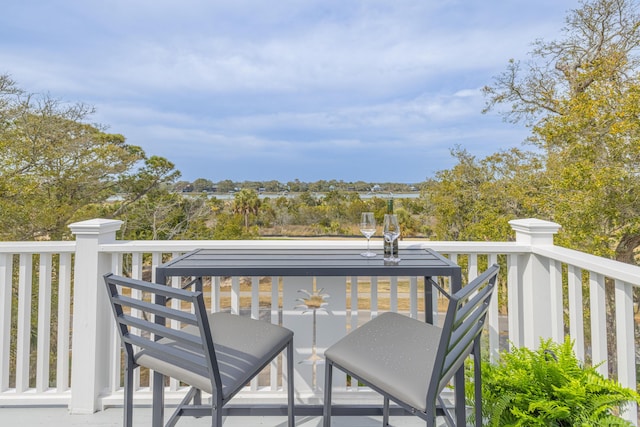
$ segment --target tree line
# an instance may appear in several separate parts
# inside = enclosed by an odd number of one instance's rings
[[[259,181],[234,181],[227,179],[216,182],[206,178],[198,178],[192,182],[186,181],[179,181],[174,184],[173,188],[177,191],[193,193],[203,192],[214,193],[228,193],[238,191],[243,188],[252,189],[260,192],[277,193],[291,192],[295,193],[306,192],[326,192],[335,190],[344,191],[371,192],[404,193],[416,191],[420,184],[394,183],[396,182],[374,183],[362,181],[348,182],[341,180],[320,180],[313,182],[304,182],[297,179],[284,183],[277,180]]]

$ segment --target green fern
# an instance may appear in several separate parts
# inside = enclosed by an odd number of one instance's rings
[[[485,425],[499,427],[508,426],[548,426],[559,427],[580,426],[584,427],[599,426],[630,426],[630,423],[616,416],[629,402],[640,402],[640,396],[635,391],[623,387],[616,382],[605,378],[593,367],[583,366],[573,353],[573,343],[567,339],[563,344],[557,344],[549,340],[542,340],[537,351],[524,348],[515,348],[510,352],[501,353],[500,361],[496,366],[483,361],[482,371],[483,418]],[[473,405],[473,387],[470,383],[467,388],[469,404]]]

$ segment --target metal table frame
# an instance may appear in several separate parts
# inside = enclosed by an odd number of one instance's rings
[[[425,308],[425,321],[433,323],[433,286],[427,286],[437,275],[450,277],[451,291],[455,292],[461,288],[461,267],[431,249],[400,249],[400,263],[390,265],[384,264],[382,254],[372,258],[361,257],[358,249],[271,249],[249,248],[247,249],[199,249],[187,253],[156,268],[156,283],[166,285],[168,277],[235,276],[239,277],[266,276],[336,276],[340,277],[361,276],[394,276],[407,277],[416,276],[425,278],[424,294]],[[355,408],[335,408],[333,412],[337,415],[363,415],[363,409],[369,414],[382,414],[379,409],[353,407]],[[464,372],[461,368],[454,380],[456,402],[464,402]],[[296,415],[322,415],[322,407],[312,407],[308,405],[296,405]],[[456,416],[458,425],[465,425],[466,419],[464,403],[456,406]],[[153,394],[163,393],[162,374],[155,373]],[[282,408],[270,408],[264,407],[262,413],[282,413]],[[241,413],[241,409],[230,407],[228,413]],[[162,414],[156,414],[155,409],[152,417],[162,419]],[[257,408],[249,409],[252,414],[256,414]]]

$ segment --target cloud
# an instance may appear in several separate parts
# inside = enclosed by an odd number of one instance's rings
[[[562,26],[565,10],[577,7],[577,0],[437,0],[282,0],[271,2],[252,0],[182,0],[113,0],[89,3],[78,0],[61,0],[33,9],[25,2],[8,2],[0,19],[0,73],[8,72],[28,92],[47,92],[66,101],[83,101],[97,106],[96,120],[109,126],[109,131],[125,134],[129,142],[175,162],[185,177],[196,178],[213,171],[223,178],[249,173],[276,180],[295,174],[331,178],[377,176],[382,180],[414,180],[424,178],[426,170],[447,166],[448,149],[459,142],[484,151],[521,143],[524,130],[504,124],[497,117],[480,115],[484,102],[480,88],[505,67],[508,58],[523,58],[536,38],[553,38]],[[389,157],[402,164],[394,177],[386,166]],[[375,153],[361,165],[358,159],[362,152]]]

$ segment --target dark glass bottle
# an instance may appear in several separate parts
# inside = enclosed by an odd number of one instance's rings
[[[384,239],[384,247],[383,245],[384,253],[384,258],[392,258],[391,244]],[[387,202],[387,214],[393,214],[393,200],[391,197]],[[398,239],[393,240],[393,256],[398,257]]]

